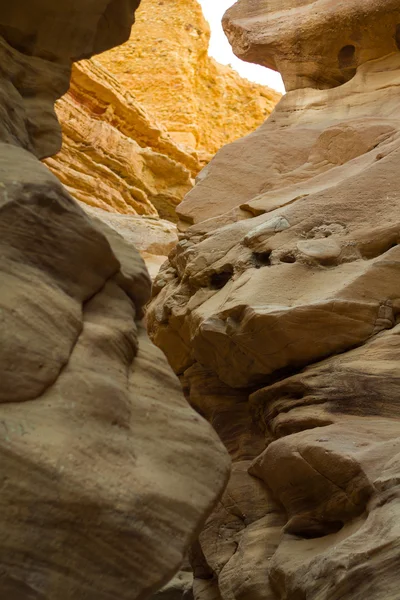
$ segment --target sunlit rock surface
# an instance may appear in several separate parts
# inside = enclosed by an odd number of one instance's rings
[[[197,0],[142,0],[130,40],[125,44],[102,55],[99,59],[105,67],[119,79],[159,122],[163,124],[175,141],[187,148],[197,149],[201,161],[208,161],[221,146],[253,131],[269,115],[280,98],[280,94],[271,89],[251,82],[239,76],[231,67],[221,65],[208,56],[210,29],[202,14],[201,6]]]
[[[63,141],[62,151],[45,162],[66,187],[73,197],[89,205],[111,212],[136,215],[158,216],[176,220],[175,209],[193,185],[192,177],[196,175],[200,167],[196,153],[188,152],[174,142],[161,125],[157,124],[128,91],[96,60],[81,61],[73,66],[70,90],[56,104],[57,115],[62,125]]]

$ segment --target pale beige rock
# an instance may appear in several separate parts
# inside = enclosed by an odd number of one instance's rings
[[[281,73],[287,90],[310,87],[329,88],[342,84],[353,77],[358,67],[364,63],[398,51],[400,47],[400,9],[397,0],[353,0],[346,2],[332,2],[328,0],[260,0],[256,2],[249,0],[239,0],[226,13],[223,20],[224,28],[236,55],[243,59],[277,70]]]
[[[390,331],[382,333],[363,346],[308,368],[303,372],[256,392],[250,399],[259,421],[276,439],[255,462],[251,471],[264,479],[280,498],[292,517],[285,528],[292,534],[284,537],[271,565],[271,578],[278,591],[277,596],[287,594],[290,599],[298,590],[307,588],[311,598],[361,598],[366,596],[396,598],[397,575],[393,572],[391,577],[386,575],[398,560],[398,533],[394,520],[398,505],[399,412],[397,407],[398,383],[399,325]],[[342,572],[342,577],[335,578],[333,586],[331,573]],[[298,477],[306,469],[310,472],[307,476]]]
[[[400,290],[400,185],[397,175],[400,157],[400,124],[399,115],[400,55],[395,44],[399,7],[390,2],[303,3],[241,0],[227,14],[224,23],[239,55],[280,69],[291,91],[283,98],[268,121],[249,136],[223,148],[197,178],[198,183],[178,209],[184,234],[156,279],[148,317],[150,335],[165,352],[193,406],[211,422],[234,459],[232,477],[222,502],[210,517],[199,539],[200,568],[195,569],[194,592],[196,600],[396,600],[399,587],[399,477],[400,422],[398,406],[398,373]],[[338,76],[337,53],[348,41],[348,28],[352,27],[359,60],[352,71]],[[304,26],[296,42],[301,14]],[[263,499],[260,503],[254,486],[258,486]],[[238,468],[245,470],[239,482]],[[255,516],[247,523],[247,512]]]
[[[154,595],[150,600],[193,600],[193,575],[190,571],[181,571],[165,586]]]
[[[178,208],[178,213],[185,222],[196,223],[233,211],[230,221],[240,216],[258,215],[269,212],[268,219],[279,216],[286,216],[290,213],[275,210],[290,204],[296,207],[298,199],[310,204],[317,195],[330,192],[336,202],[340,201],[335,194],[368,194],[368,181],[389,170],[388,163],[393,157],[389,155],[396,146],[398,90],[400,84],[399,53],[362,65],[355,77],[346,84],[331,90],[298,90],[285,95],[271,117],[257,130],[249,136],[223,148],[201,174],[199,182]],[[203,199],[213,181],[213,195],[206,204]]]
[[[222,493],[229,471],[229,459],[212,427],[188,405],[174,376],[160,351],[149,341],[140,319],[152,285],[143,260],[132,243],[103,221],[89,217],[39,159],[58,151],[60,134],[52,103],[68,87],[70,59],[86,56],[127,39],[137,0],[58,2],[19,0],[0,9],[0,44],[1,60],[0,79],[1,110],[0,115],[0,410],[0,598],[16,600],[124,600],[143,599],[168,582],[180,566],[194,537]]]
[[[109,212],[98,208],[92,207],[82,202],[80,204],[83,209],[96,220],[98,219],[105,223],[120,234],[128,244],[137,249],[144,260],[152,280],[156,277],[162,265],[167,259],[168,254],[173,250],[178,242],[178,235],[176,226],[172,222],[156,218],[135,216]]]
[[[90,215],[95,218],[99,219],[118,232],[128,243],[133,245],[139,252],[157,255],[168,255],[170,251],[174,249],[178,241],[177,227],[169,221],[153,217],[142,217],[117,213],[112,213],[99,208],[91,207],[83,203],[79,203],[82,208]]]

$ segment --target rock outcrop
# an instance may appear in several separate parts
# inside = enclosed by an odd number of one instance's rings
[[[289,91],[266,123],[249,136],[223,148],[199,176],[197,184],[178,209],[183,226],[189,228],[156,279],[148,321],[152,339],[165,352],[194,408],[212,423],[234,460],[231,481],[218,507],[210,517],[193,551],[195,600],[345,600],[397,598],[399,586],[400,424],[397,405],[399,392],[400,312],[400,184],[397,176],[400,160],[400,67],[399,36],[400,8],[397,2],[284,2],[278,11],[277,2],[241,0],[224,16],[225,27],[237,55],[280,70]]]
[[[56,104],[57,115],[62,125],[63,141],[62,151],[45,162],[66,187],[73,197],[89,205],[111,212],[136,215],[158,216],[175,221],[175,209],[192,186],[192,177],[196,175],[200,167],[195,152],[189,153],[174,143],[165,130],[155,122],[129,92],[96,60],[88,60],[73,65],[70,90]]]
[[[98,60],[128,88],[159,122],[163,124],[174,139],[188,148],[196,148],[202,161],[208,161],[221,146],[253,131],[270,113],[281,95],[275,91],[243,79],[230,67],[220,65],[208,56],[210,33],[209,27],[203,16],[200,4],[195,0],[142,0],[130,41],[100,56]]]
[[[99,58],[81,61],[73,65],[70,88],[56,103],[56,113],[62,127],[63,141],[61,151],[44,162],[83,208],[134,241],[153,277],[178,239],[177,232],[165,220],[177,222],[176,208],[191,189],[202,164],[225,142],[245,134],[263,121],[281,95],[242,79],[232,69],[221,66],[207,56],[209,29],[197,0],[175,1],[166,5],[145,0],[136,29],[129,42],[122,47],[103,53]],[[161,49],[157,41],[155,52],[154,45],[161,35],[166,36]],[[200,152],[194,150],[201,136]],[[139,224],[138,216],[151,218],[145,219]],[[154,114],[161,119],[164,125],[154,119]],[[148,30],[149,19],[153,26]]]
[[[397,0],[353,0],[339,4],[326,0],[281,0],[278,11],[275,0],[259,0],[250,4],[249,0],[238,0],[226,13],[222,24],[236,54],[239,58],[280,71],[287,91],[309,87],[323,89],[340,85],[351,79],[360,65],[397,51],[400,47],[399,6]]]
[[[59,0],[15,0],[0,8],[0,230],[1,257],[0,266],[0,518],[2,535],[0,545],[0,597],[12,600],[80,600],[142,599],[167,582],[180,566],[190,543],[224,487],[228,469],[228,458],[212,428],[187,405],[175,377],[160,352],[149,341],[140,320],[150,292],[150,280],[143,261],[130,242],[104,223],[87,215],[40,160],[59,151],[62,136],[54,111],[54,101],[68,90],[71,61],[86,58],[128,38],[138,0]]]
[[[92,207],[80,201],[81,208],[92,217],[104,223],[113,229],[138,251],[144,260],[147,268],[152,279],[157,275],[161,266],[167,259],[168,255],[176,246],[178,242],[178,232],[176,226],[169,221],[154,217],[135,216],[104,211],[103,209]]]

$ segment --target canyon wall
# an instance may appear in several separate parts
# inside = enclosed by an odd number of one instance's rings
[[[187,404],[176,379],[160,351],[149,342],[141,320],[151,285],[143,260],[130,241],[95,217],[90,218],[40,160],[55,154],[61,148],[61,134],[53,103],[68,90],[72,61],[85,59],[127,39],[139,0],[59,0],[15,0],[0,7],[0,248],[0,465],[0,598],[16,600],[128,600],[145,598],[171,578],[180,565],[193,538],[223,490],[229,470],[229,458],[211,427]]]
[[[56,104],[56,111],[62,127],[63,141],[61,152],[47,160],[47,164],[74,197],[86,204],[111,212],[135,215],[158,216],[175,220],[175,209],[192,186],[192,179],[197,173],[200,167],[195,151],[189,153],[174,143],[162,126],[158,125],[128,91],[97,61],[93,59],[73,65],[70,89]]]
[[[121,46],[101,55],[99,60],[149,111],[167,130],[174,139],[187,147],[196,149],[202,162],[207,162],[221,146],[253,131],[270,114],[280,97],[279,93],[241,78],[231,67],[221,65],[208,56],[210,30],[197,0],[142,0],[129,41]]]
[[[193,185],[193,178],[201,167],[195,151],[187,151],[172,140],[163,126],[159,125],[121,84],[94,58],[73,64],[70,87],[67,93],[56,102],[56,113],[62,128],[62,146],[60,152],[44,161],[86,212],[100,219],[130,241],[140,252],[153,278],[170,251],[178,241],[177,231],[173,223],[177,219],[175,209]]]
[[[219,65],[208,56],[209,29],[197,0],[175,0],[167,3],[143,0],[129,41],[122,46],[101,54],[95,59],[81,61],[73,66],[70,87],[67,93],[56,102],[56,113],[62,127],[63,141],[61,151],[46,160],[46,164],[83,208],[131,240],[140,252],[153,277],[178,239],[177,230],[170,222],[177,222],[176,208],[193,187],[194,179],[202,167],[223,144],[246,134],[265,120],[280,97],[276,92],[243,79],[230,68]]]
[[[396,0],[333,2],[326,0],[276,3],[272,0],[239,0],[224,16],[224,27],[238,57],[280,70],[289,93],[280,102],[271,117],[251,135],[224,147],[199,175],[198,183],[177,209],[185,234],[156,279],[147,322],[152,339],[166,354],[194,408],[214,426],[233,459],[233,471],[226,491],[192,549],[195,600],[395,600],[399,591],[400,431],[399,411],[400,301],[400,183],[397,174],[400,162],[400,7]]]

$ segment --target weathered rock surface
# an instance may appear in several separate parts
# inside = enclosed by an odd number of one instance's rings
[[[283,3],[242,0],[228,12],[224,24],[238,54],[280,69],[290,90],[277,106],[271,118],[254,133],[223,148],[199,176],[198,183],[178,209],[182,227],[189,228],[156,279],[148,321],[152,339],[165,352],[193,406],[212,423],[234,460],[232,478],[218,507],[210,517],[193,552],[195,600],[376,600],[397,598],[399,589],[400,423],[399,411],[400,291],[400,184],[397,175],[400,162],[400,54],[395,45],[400,16],[397,2],[360,3],[290,2]],[[351,44],[344,29],[359,22],[357,61],[351,76],[339,80],[333,67],[340,45]],[[301,14],[304,18],[297,46],[293,43]]]
[[[194,152],[190,154],[173,142],[165,130],[152,119],[129,92],[96,60],[89,60],[73,65],[70,90],[56,104],[57,115],[62,125],[63,141],[62,151],[45,162],[66,187],[73,197],[87,204],[108,211],[136,215],[160,216],[175,220],[175,209],[192,186],[192,178],[200,168],[197,157]]]
[[[154,595],[150,600],[193,600],[193,576],[190,567],[185,571],[181,571],[165,586]]]
[[[400,46],[400,8],[397,0],[355,0],[337,3],[330,0],[279,0],[260,0],[253,2],[246,0],[238,0],[226,13],[223,20],[224,28],[236,55],[243,59],[280,71],[287,90],[311,87],[324,89],[342,84],[352,78],[360,65],[399,50]]]
[[[249,133],[265,120],[279,99],[280,94],[263,86],[252,83],[242,78],[231,68],[218,64],[208,56],[210,33],[209,27],[203,16],[200,4],[195,0],[142,0],[129,42],[100,56],[99,60],[109,71],[115,75],[168,131],[173,138],[187,148],[194,147],[205,162],[223,145]]]
[[[124,239],[127,244],[138,250],[145,262],[147,268],[152,279],[157,275],[161,266],[167,259],[169,253],[174,249],[178,242],[178,234],[176,226],[169,221],[161,219],[157,217],[145,217],[108,212],[101,209],[92,207],[82,202],[79,205],[95,220],[99,220],[118,232]]]
[[[137,1],[82,0],[56,2],[16,0],[0,7],[0,89],[1,101],[0,124],[0,457],[0,598],[16,600],[100,600],[145,598],[168,581],[180,566],[193,537],[223,490],[228,470],[228,458],[212,428],[190,408],[162,354],[149,341],[140,321],[150,290],[150,279],[142,259],[131,243],[102,221],[90,218],[39,160],[59,150],[61,135],[52,103],[68,89],[71,59],[83,58],[127,39]]]
[[[62,126],[63,142],[61,151],[44,161],[74,198],[89,206],[111,213],[166,219],[177,222],[176,208],[191,189],[202,164],[225,142],[236,138],[255,128],[269,114],[280,95],[270,90],[243,80],[232,69],[220,66],[207,56],[209,29],[197,0],[175,1],[166,5],[146,0],[143,5],[136,32],[125,46],[105,53],[96,59],[85,60],[73,65],[70,89],[56,104],[56,114]],[[156,253],[151,242],[152,249],[139,247],[153,278],[169,252]],[[122,233],[127,231],[127,221],[116,217],[112,224]],[[128,235],[131,239],[132,224],[145,231],[146,219],[140,224],[133,218]],[[154,240],[155,227],[153,221],[148,228],[148,240]],[[103,220],[111,221],[100,212],[96,215]],[[56,93],[49,104],[54,118],[53,104]],[[158,229],[160,236],[165,228],[162,222]],[[148,20],[153,23],[149,31]],[[159,41],[163,37],[162,51]],[[165,124],[157,122],[154,115]]]

